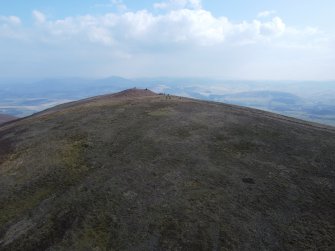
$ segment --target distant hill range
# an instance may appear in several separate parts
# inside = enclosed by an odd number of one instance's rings
[[[151,78],[129,79],[115,76],[110,78],[98,79],[68,78],[48,79],[37,81],[11,81],[0,80],[0,110],[4,113],[19,117],[27,116],[54,106],[60,104],[94,96],[117,92],[126,89],[135,87],[142,88],[148,88],[158,93],[166,93],[181,96],[245,106],[278,113],[284,115],[311,121],[335,126],[335,81],[322,81],[318,82],[306,81],[268,81],[220,80],[201,78]]]
[[[131,89],[119,93],[99,96],[57,106],[29,117],[0,126],[0,250],[221,250],[335,250],[335,128],[291,118],[263,111],[215,102],[202,101],[170,95],[159,95],[148,90]]]

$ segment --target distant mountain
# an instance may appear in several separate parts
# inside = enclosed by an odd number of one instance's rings
[[[105,92],[109,92],[117,90],[121,90],[127,88],[135,87],[136,84],[131,80],[126,79],[119,77],[111,77],[103,79],[89,79],[75,78],[53,79],[45,79],[40,81],[29,83],[12,83],[9,85],[2,84],[6,87],[0,91],[0,97],[5,98],[11,97],[22,98],[46,98],[50,99],[55,98],[61,99],[82,98],[83,96],[87,96],[100,94]]]
[[[254,91],[250,92],[241,92],[223,95],[210,95],[208,99],[219,101],[230,102],[234,102],[239,103],[245,105],[255,105],[253,106],[262,105],[266,105],[270,107],[274,104],[274,106],[278,106],[280,104],[284,105],[288,107],[294,107],[303,103],[302,99],[299,97],[290,93],[285,92],[271,91]]]
[[[197,97],[200,98],[215,101],[245,106],[279,113],[284,115],[331,125],[335,126],[335,102],[330,102],[326,95],[324,100],[320,97],[320,102],[315,102],[315,98],[304,98],[287,92],[271,91],[251,91],[249,92],[240,92],[221,95],[216,95],[212,94],[207,96]],[[191,95],[196,97],[198,95]]]
[[[271,81],[236,81],[220,80],[201,78],[170,78],[166,77],[156,78],[147,78],[129,79],[113,76],[108,78],[100,79],[67,78],[59,79],[46,79],[29,83],[13,82],[8,83],[0,82],[0,110],[4,113],[19,117],[27,116],[59,104],[99,95],[120,91],[124,89],[136,87],[141,88],[149,88],[159,93],[167,93],[181,96],[240,105],[279,113],[285,115],[335,126],[335,82],[311,82]]]
[[[0,126],[0,250],[196,250],[333,250],[335,235],[335,154],[335,128],[308,122],[254,109],[169,95],[158,95],[148,90],[131,89],[119,93],[88,98],[83,100],[62,104],[29,117]],[[277,94],[273,97],[282,100],[282,95]]]
[[[103,79],[86,79],[76,78],[54,79],[47,79],[30,83],[9,83],[11,84],[2,83],[0,91],[0,109],[9,114],[20,117],[24,117],[59,104],[94,96],[119,91],[128,88],[136,87],[136,82],[119,77],[110,77]]]
[[[10,115],[0,114],[0,124],[4,124],[3,123],[11,121],[17,119],[16,117]]]

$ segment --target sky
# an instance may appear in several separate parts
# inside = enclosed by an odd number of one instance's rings
[[[335,1],[331,0],[229,0],[135,0],[75,0],[69,1],[57,0],[0,0],[0,78],[31,78],[82,77],[99,78],[117,75],[130,78],[145,77],[200,77],[226,79],[269,80],[335,80]]]

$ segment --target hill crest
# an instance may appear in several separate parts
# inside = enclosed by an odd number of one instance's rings
[[[131,89],[127,89],[119,92],[118,93],[110,94],[110,97],[121,98],[127,98],[144,97],[153,96],[158,95],[152,91],[148,89],[144,89],[132,88]]]
[[[335,220],[334,194],[335,130],[312,126],[301,121],[258,110],[173,96],[168,97],[145,90],[130,89],[119,93],[96,97],[58,106],[45,112],[0,126],[0,250],[223,250],[315,250],[321,247],[333,247]]]

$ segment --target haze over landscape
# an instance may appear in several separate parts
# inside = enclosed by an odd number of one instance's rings
[[[331,0],[316,1],[312,0],[255,0],[155,0],[133,1],[129,0],[49,1],[0,0],[0,250],[150,250],[154,251],[181,250],[335,250],[335,2]]]
[[[110,78],[98,79],[70,78],[58,79],[49,79],[33,82],[9,82],[0,83],[1,88],[0,95],[0,113],[8,114],[19,117],[27,116],[58,104],[98,95],[116,92],[128,88],[138,87],[139,88],[148,88],[159,93],[165,93],[187,97],[191,97],[206,100],[215,101],[246,106],[278,113],[289,116],[330,125],[335,125],[335,94],[334,81],[252,81],[220,80],[201,78],[148,78],[128,79],[117,77],[108,77]]]

